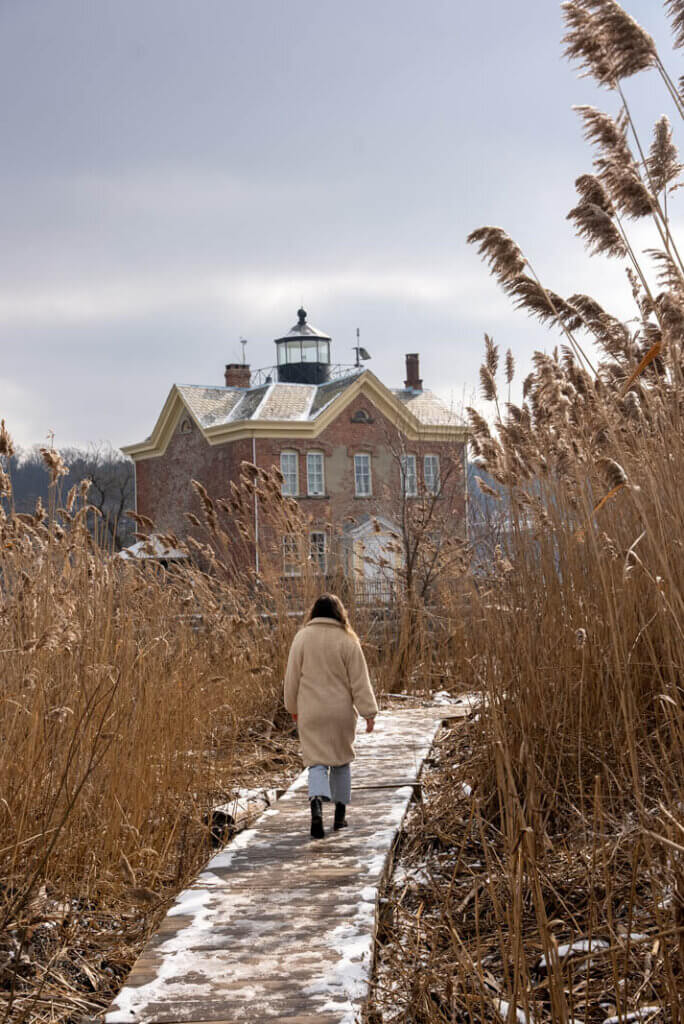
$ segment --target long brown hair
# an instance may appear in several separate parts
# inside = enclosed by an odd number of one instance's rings
[[[347,610],[340,599],[336,595],[327,593],[318,597],[311,608],[309,615],[309,621],[320,617],[333,619],[341,623],[347,632],[353,633]]]

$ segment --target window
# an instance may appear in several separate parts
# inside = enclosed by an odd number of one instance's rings
[[[355,488],[356,496],[370,496],[372,492],[371,487],[371,455],[365,454],[354,454]]]
[[[298,538],[291,535],[286,535],[282,537],[283,560],[283,574],[286,576],[299,576],[301,573]]]
[[[309,452],[307,455],[307,494],[313,496],[321,496],[325,494],[324,468],[324,457],[322,453],[318,452]]]
[[[295,496],[299,493],[298,480],[298,454],[295,452],[282,452],[280,456],[280,467],[284,480],[282,486],[282,494],[288,496]]]
[[[409,454],[400,456],[401,470],[402,494],[408,497],[413,497],[417,495],[416,456]]]
[[[426,491],[430,494],[435,495],[439,493],[440,489],[440,474],[439,457],[436,455],[426,455],[424,458],[424,478]]]
[[[314,340],[312,341],[306,341],[302,342],[302,362],[318,362],[318,343]]]
[[[327,536],[325,532],[321,531],[315,531],[310,533],[310,557],[314,572],[325,575],[327,571]]]

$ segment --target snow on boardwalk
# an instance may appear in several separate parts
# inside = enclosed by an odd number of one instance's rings
[[[304,772],[272,809],[267,810],[253,827],[241,833],[209,863],[189,889],[180,894],[152,940],[148,943],[107,1015],[108,1024],[162,1022],[212,1022],[232,1024],[273,1020],[285,1024],[353,1024],[367,992],[372,963],[377,894],[392,845],[441,720],[466,714],[466,706],[391,711],[379,714],[373,734],[358,733],[356,744],[357,759],[353,767],[353,800],[348,812],[349,828],[332,832],[332,807],[325,805],[326,839],[314,841],[309,838],[310,817]]]

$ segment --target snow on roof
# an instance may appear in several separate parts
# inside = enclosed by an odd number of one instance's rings
[[[413,414],[422,423],[428,425],[444,425],[459,426],[463,425],[463,420],[459,417],[439,398],[429,390],[418,391],[411,389],[393,389],[393,393]]]
[[[273,422],[314,420],[355,382],[363,370],[320,385],[277,382],[252,388],[218,387],[178,385],[178,391],[201,427],[206,428],[231,422],[250,421],[266,421]],[[423,425],[443,425],[460,426],[462,422],[441,399],[429,391],[418,392],[408,389],[396,389],[392,392]]]

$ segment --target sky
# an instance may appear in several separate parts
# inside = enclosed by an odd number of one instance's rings
[[[405,352],[420,352],[423,383],[458,408],[475,400],[485,330],[513,353],[522,379],[535,349],[551,349],[559,338],[512,309],[464,238],[481,224],[501,224],[519,243],[546,284],[563,294],[588,291],[621,316],[630,316],[629,290],[619,265],[603,258],[589,259],[564,218],[574,202],[573,180],[592,165],[573,104],[591,103],[614,113],[614,97],[585,80],[562,58],[560,4],[554,0],[420,0],[250,0],[0,0],[0,185],[0,412],[17,442],[28,447],[54,434],[56,446],[108,441],[117,447],[148,436],[173,383],[222,385],[224,363],[241,360],[241,336],[253,369],[275,362],[274,339],[289,330],[303,302],[311,323],[333,336],[333,362],[352,362],[356,328],[372,357],[368,365],[388,386],[402,386]],[[647,140],[654,119],[675,113],[656,73],[648,72],[626,82],[626,91]],[[672,52],[667,21],[659,0],[625,0],[625,6],[653,35],[674,78],[681,72],[681,51]],[[639,227],[636,244],[653,244]]]

